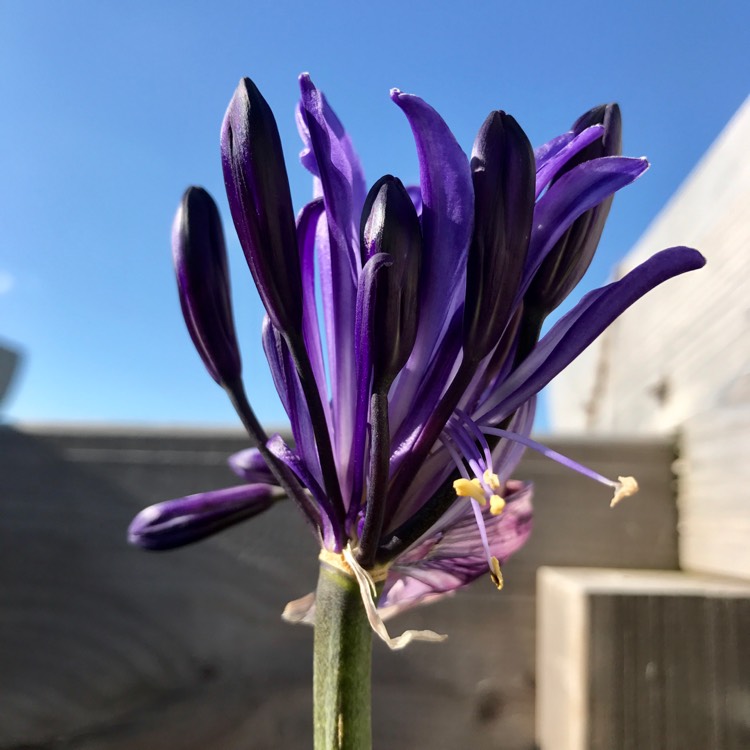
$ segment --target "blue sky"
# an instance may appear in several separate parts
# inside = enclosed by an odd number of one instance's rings
[[[392,86],[421,95],[441,113],[467,150],[487,112],[498,107],[513,113],[536,145],[566,129],[581,112],[600,102],[618,100],[623,108],[625,153],[649,156],[653,166],[646,176],[616,198],[599,254],[578,293],[599,285],[679,185],[748,93],[747,30],[750,26],[750,6],[745,2],[478,2],[459,8],[458,2],[386,0],[366,4],[320,0],[316,3],[286,2],[128,2],[5,0],[0,5],[0,340],[24,350],[25,366],[6,407],[5,419],[235,424],[230,406],[203,369],[182,325],[170,263],[169,232],[173,212],[186,185],[202,184],[214,194],[227,221],[217,142],[222,115],[240,77],[252,76],[276,113],[297,208],[307,200],[310,179],[297,162],[299,144],[293,118],[299,72],[309,70],[351,133],[371,181],[388,171],[415,182],[418,170],[408,125],[387,94]],[[248,391],[261,420],[276,424],[285,421],[259,346],[261,307],[232,231],[227,227],[236,311]]]

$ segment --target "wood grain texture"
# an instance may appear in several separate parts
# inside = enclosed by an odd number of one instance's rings
[[[539,695],[537,729],[541,750],[742,750],[750,745],[750,583],[674,572],[629,572],[577,569],[544,568],[540,571],[539,608]]]
[[[750,331],[747,302],[750,295],[750,212],[750,157],[746,145],[750,136],[750,97],[746,99],[724,129],[618,267],[614,275],[619,278],[662,248],[685,244],[698,249],[707,259],[706,267],[669,281],[650,293],[615,321],[582,357],[573,362],[552,384],[551,412],[554,429],[561,431],[596,430],[605,434],[666,434],[680,428],[685,420],[716,405],[733,382],[749,375]]]
[[[750,580],[750,439],[750,402],[723,406],[700,414],[687,421],[681,432],[681,455],[677,468],[679,479],[679,541],[681,564],[685,569],[737,576]]]
[[[147,504],[236,482],[224,463],[227,455],[246,446],[237,433],[0,428],[0,750],[153,750],[230,750],[310,747],[311,729],[312,630],[282,624],[279,615],[287,601],[313,590],[317,574],[316,543],[291,504],[281,503],[261,517],[197,545],[168,553],[147,553],[125,545],[125,530],[132,516]],[[517,474],[536,483],[536,520],[531,542],[505,567],[506,589],[500,594],[484,579],[452,599],[399,617],[393,628],[428,628],[451,634],[446,644],[415,644],[396,655],[375,644],[373,721],[375,746],[392,750],[415,747],[529,750],[534,744],[535,574],[540,563],[675,568],[677,559],[670,448],[660,442],[551,444],[607,474],[637,474],[644,490],[611,512],[608,491],[536,455],[528,455]]]

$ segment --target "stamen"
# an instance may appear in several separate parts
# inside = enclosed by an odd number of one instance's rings
[[[499,591],[504,587],[504,581],[499,562],[496,557],[492,556],[490,568],[491,568],[490,575],[493,582]]]
[[[628,476],[619,476],[617,481],[612,480],[577,462],[525,436],[498,428],[484,426],[480,428],[483,432],[501,437],[515,442],[532,449],[570,469],[616,490],[609,506],[614,507],[619,501],[638,492],[638,484],[634,477]]]
[[[486,466],[488,470],[492,467],[492,453],[488,443],[482,432],[466,412],[460,409],[456,409],[455,414],[464,424],[468,430],[479,444],[483,452]]]
[[[472,498],[470,502],[472,506],[483,546],[490,571],[493,569],[492,558],[492,554],[490,548],[483,516],[482,511],[479,504]]]
[[[463,427],[459,420],[455,420],[457,421],[447,425],[443,434],[447,434],[455,445],[455,449],[451,453],[457,465],[462,465],[465,460],[473,474],[478,478],[482,476],[485,465],[475,442]],[[461,474],[468,478],[468,473],[462,469]],[[463,457],[463,460],[458,454],[459,450]]]
[[[470,500],[486,557],[491,579],[499,591],[503,586],[503,579],[498,559],[492,555],[487,534],[482,508],[487,505],[487,498],[489,494],[490,510],[491,515],[500,515],[505,505],[505,500],[493,491],[501,488],[499,477],[492,470],[491,461],[492,457],[486,440],[475,423],[462,412],[457,412],[457,422],[447,425],[442,437],[442,442],[448,450],[463,478],[454,481],[453,486],[458,497]],[[482,458],[475,443],[463,428],[464,424],[478,442],[486,448],[484,470],[482,470]],[[464,457],[476,476],[471,479],[457,447],[464,453]]]

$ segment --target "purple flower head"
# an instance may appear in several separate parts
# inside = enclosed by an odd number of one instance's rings
[[[231,103],[222,128],[222,158],[231,214],[267,315],[261,336],[272,375],[291,423],[294,445],[264,434],[239,386],[227,390],[256,447],[231,458],[232,467],[248,484],[154,507],[135,520],[130,539],[152,549],[190,542],[269,507],[280,493],[293,497],[321,543],[322,559],[358,576],[367,608],[368,581],[383,582],[379,614],[370,598],[372,624],[381,635],[382,616],[446,595],[487,571],[498,586],[502,584],[501,564],[523,544],[531,530],[531,486],[510,478],[527,446],[613,488],[616,500],[636,489],[632,478],[607,479],[531,440],[536,394],[629,306],[664,280],[704,265],[703,256],[688,247],[659,252],[620,280],[589,293],[540,339],[541,322],[573,288],[592,259],[614,193],[644,173],[648,162],[620,156],[621,126],[617,105],[596,108],[577,120],[572,129],[534,151],[519,124],[505,112],[492,112],[481,127],[469,160],[440,115],[420,98],[393,89],[391,97],[411,126],[419,159],[420,185],[406,188],[394,176],[384,176],[367,192],[363,172],[350,138],[325,97],[306,74],[300,77],[301,97],[296,119],[303,142],[302,163],[313,174],[314,198],[293,221],[286,172],[274,118],[254,84],[244,78]],[[226,379],[224,362],[229,315],[226,283],[213,282],[206,289],[191,283],[181,293],[184,308],[206,310],[198,324],[185,314],[196,345],[219,383]],[[214,232],[200,263],[216,262],[218,270],[201,270],[207,279],[225,279],[227,269]],[[310,619],[314,606],[308,598],[290,609],[291,619]],[[214,308],[204,296],[218,295]]]

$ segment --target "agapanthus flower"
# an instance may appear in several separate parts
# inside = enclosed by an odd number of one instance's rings
[[[216,205],[204,189],[188,189],[175,221],[173,248],[181,304],[189,332],[210,374],[227,392],[255,445],[229,461],[247,484],[159,504],[138,514],[129,531],[134,544],[162,549],[190,542],[265,510],[283,495],[296,501],[320,543],[322,559],[357,576],[373,627],[388,639],[380,618],[451,593],[486,572],[501,587],[503,562],[523,545],[532,528],[531,485],[510,478],[525,448],[531,447],[614,488],[616,499],[636,489],[631,478],[607,479],[535,443],[530,437],[537,393],[630,305],[661,282],[705,263],[699,252],[682,246],[661,251],[619,280],[587,294],[540,338],[543,322],[582,278],[597,246],[614,192],[637,179],[649,167],[646,159],[621,157],[621,119],[617,105],[596,107],[577,120],[572,128],[534,151],[519,123],[503,111],[490,112],[468,158],[439,114],[419,97],[392,90],[391,97],[411,125],[419,159],[420,184],[408,187],[387,174],[369,189],[350,138],[322,93],[304,73],[296,119],[304,146],[300,161],[313,174],[314,198],[295,217],[275,117],[253,82],[244,78],[229,105],[221,130],[221,155],[230,210],[243,251],[267,314],[261,336],[273,379],[291,423],[293,445],[262,430],[245,396],[232,317],[224,243]],[[290,619],[312,619],[315,604],[310,596],[290,608]]]

